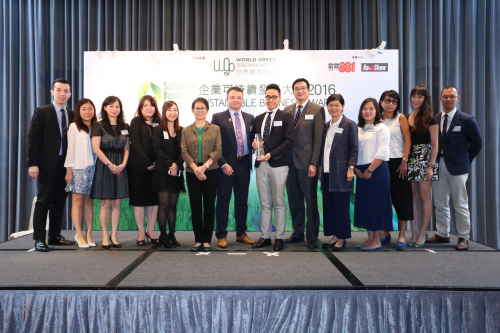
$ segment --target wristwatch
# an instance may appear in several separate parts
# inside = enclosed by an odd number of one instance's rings
[[[350,169],[354,169],[356,167],[354,165],[350,165],[349,167]]]
[[[408,158],[402,158],[403,161],[408,162]]]
[[[370,173],[373,173],[373,171],[369,169],[366,170]]]

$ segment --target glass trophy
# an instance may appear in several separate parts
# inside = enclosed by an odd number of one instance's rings
[[[255,134],[255,139],[257,143],[256,154],[256,160],[261,159],[265,157],[264,146],[264,142],[261,134]]]

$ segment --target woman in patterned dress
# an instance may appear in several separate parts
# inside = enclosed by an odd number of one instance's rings
[[[412,233],[412,237],[408,245],[420,248],[424,247],[427,236],[427,230],[430,220],[432,212],[431,190],[432,186],[432,181],[438,180],[438,164],[435,163],[438,152],[438,139],[439,127],[433,116],[431,97],[427,88],[423,85],[419,85],[412,89],[410,95],[411,105],[414,111],[409,115],[408,120],[410,126],[411,136],[411,145],[408,166],[408,179],[412,184],[414,215],[414,221],[411,223],[417,223],[419,211],[418,201],[420,197],[422,209],[421,227],[418,236]]]
[[[74,121],[69,127],[67,134],[68,142],[68,146],[66,158],[64,165],[67,171],[65,179],[67,184],[66,191],[72,193],[72,199],[73,203],[71,211],[72,220],[76,231],[75,238],[80,248],[87,248],[96,245],[92,238],[92,229],[94,209],[93,208],[93,199],[89,198],[91,188],[95,169],[95,155],[93,152],[90,134],[92,130],[92,125],[97,122],[94,103],[91,100],[84,98],[76,103]],[[82,220],[85,222],[86,238],[82,230]]]
[[[108,249],[112,246],[118,248],[122,245],[118,242],[117,234],[120,218],[120,214],[121,198],[129,198],[128,180],[126,166],[129,155],[129,139],[128,124],[125,123],[122,104],[119,98],[115,96],[109,96],[103,102],[100,115],[101,121],[94,125],[92,133],[92,143],[94,151],[98,158],[96,165],[96,169],[91,191],[90,198],[101,199],[100,219],[103,236],[102,248]],[[111,208],[111,217],[112,231],[108,242],[108,230],[110,214],[110,206]]]

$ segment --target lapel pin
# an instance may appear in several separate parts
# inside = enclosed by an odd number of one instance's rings
[[[227,120],[230,122],[232,122],[232,119],[230,118]]]

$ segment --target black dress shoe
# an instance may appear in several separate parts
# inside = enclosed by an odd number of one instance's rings
[[[201,251],[205,252],[209,252],[211,251],[211,247],[210,246],[206,247],[208,246],[202,246],[202,247]]]
[[[256,243],[252,245],[252,248],[260,248],[264,246],[270,246],[272,244],[271,239],[265,239],[261,237]]]
[[[166,248],[175,248],[175,247],[168,237],[164,237],[160,236],[159,241],[160,239],[160,244],[161,244]]]
[[[276,251],[280,251],[284,249],[284,241],[281,239],[276,239],[275,241],[274,250]]]
[[[35,246],[36,251],[44,252],[48,252],[49,251],[49,247],[48,246],[45,242],[46,241],[36,241]]]
[[[62,235],[60,235],[54,238],[49,238],[48,240],[48,244],[51,245],[74,245],[78,244],[74,241],[69,240],[65,237]]]
[[[191,248],[191,252],[203,251],[203,246],[202,244],[197,246],[192,246]]]
[[[303,237],[302,239],[298,238],[295,238],[293,235],[288,238],[284,240],[284,243],[288,244],[298,242],[302,242],[304,241]]]
[[[176,247],[178,247],[182,245],[178,242],[173,234],[169,233],[168,236],[172,244]]]
[[[110,240],[111,246],[117,248],[121,248],[121,244],[119,243],[113,243],[113,242],[111,238],[111,237],[110,235]]]
[[[313,250],[318,248],[317,241],[318,240],[309,240],[307,241],[308,245],[307,244],[308,249]]]

